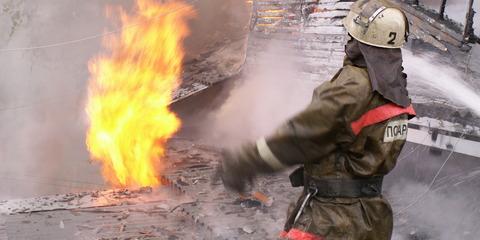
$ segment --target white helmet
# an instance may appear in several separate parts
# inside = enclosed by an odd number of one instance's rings
[[[400,10],[396,8],[387,7],[380,4],[375,1],[363,0],[359,0],[353,4],[351,10],[347,16],[342,22],[350,35],[357,40],[365,44],[385,48],[401,48],[406,41],[409,33],[409,25],[405,14]]]

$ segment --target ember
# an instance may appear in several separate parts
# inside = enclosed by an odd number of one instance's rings
[[[156,175],[164,168],[161,160],[165,150],[164,144],[180,127],[180,120],[167,108],[172,99],[172,93],[180,84],[181,65],[184,55],[182,40],[190,33],[186,22],[195,14],[191,6],[179,1],[168,1],[162,4],[152,0],[136,0],[137,10],[136,15],[129,15],[122,8],[120,12],[122,28],[119,36],[104,38],[104,45],[109,53],[96,57],[88,63],[91,76],[89,84],[89,97],[86,109],[91,124],[87,134],[87,145],[92,158],[102,164],[104,179],[114,186],[121,187],[158,186],[160,182]]]

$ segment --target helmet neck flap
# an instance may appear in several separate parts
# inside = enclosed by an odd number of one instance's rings
[[[407,107],[411,103],[408,96],[408,92],[406,88],[407,84],[407,76],[403,71],[402,62],[403,64],[401,48],[382,48],[364,44],[353,38],[345,45],[345,51],[347,58],[351,61],[353,65],[358,67],[367,68],[368,73],[372,86],[372,90],[377,92],[383,96],[386,99],[402,107]]]

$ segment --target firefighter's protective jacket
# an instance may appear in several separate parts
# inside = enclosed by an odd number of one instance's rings
[[[394,167],[401,150],[406,140],[408,118],[416,113],[411,106],[405,108],[394,104],[372,89],[367,69],[355,66],[346,58],[343,68],[329,81],[324,83],[315,89],[311,103],[307,108],[288,121],[270,136],[259,140],[254,144],[246,145],[237,153],[235,163],[248,169],[266,173],[276,171],[292,165],[303,164],[307,176],[323,179],[352,179],[382,176],[390,172]],[[312,199],[299,219],[290,230],[284,233],[284,237],[292,239],[363,240],[390,239],[392,228],[392,209],[384,197],[332,198],[317,196]]]

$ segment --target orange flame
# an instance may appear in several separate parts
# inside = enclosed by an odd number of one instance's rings
[[[129,16],[122,8],[120,11],[122,30],[119,35],[105,38],[104,45],[109,53],[96,57],[89,62],[91,77],[89,81],[89,96],[86,109],[90,122],[86,142],[92,159],[101,162],[103,169],[103,175],[107,182],[118,187],[158,186],[160,182],[157,176],[163,168],[161,160],[165,153],[165,143],[180,128],[181,122],[168,107],[173,98],[172,93],[180,84],[181,65],[184,55],[182,42],[189,33],[187,22],[195,13],[191,6],[179,1],[170,1],[161,4],[153,0],[136,0],[137,13]]]

